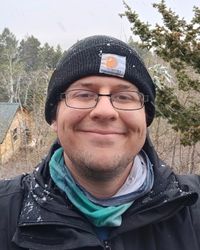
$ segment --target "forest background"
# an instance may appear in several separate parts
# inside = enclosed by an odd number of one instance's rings
[[[127,18],[133,35],[127,43],[136,48],[148,67],[149,71],[153,78],[157,89],[156,108],[156,118],[149,129],[155,147],[161,158],[177,172],[182,173],[200,173],[200,10],[197,6],[193,8],[193,17],[191,21],[187,22],[166,6],[165,1],[159,1],[161,2],[153,5],[161,15],[163,23],[152,26],[141,21],[137,13],[124,2],[124,12],[119,14],[119,18]],[[25,107],[30,113],[32,117],[34,126],[31,129],[33,141],[32,145],[24,144],[21,148],[10,161],[0,167],[0,177],[6,177],[15,175],[24,172],[30,172],[48,151],[51,144],[55,139],[55,136],[44,120],[44,106],[48,82],[55,66],[64,51],[60,46],[53,47],[46,43],[43,46],[38,39],[32,35],[26,37],[20,41],[16,39],[16,36],[6,27],[0,35],[0,102],[18,102],[21,107]],[[138,37],[137,42],[132,38]]]

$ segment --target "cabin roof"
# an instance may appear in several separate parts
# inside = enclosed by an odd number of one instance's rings
[[[19,107],[19,103],[12,103],[0,102],[0,143],[1,145],[9,129],[12,122]]]

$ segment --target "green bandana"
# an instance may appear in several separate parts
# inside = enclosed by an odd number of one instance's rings
[[[76,184],[68,169],[64,163],[63,152],[63,148],[59,148],[59,149],[55,151],[49,163],[50,169],[50,174],[53,180],[58,187],[63,191],[64,191],[67,196],[74,206],[78,208],[91,222],[93,224],[98,227],[107,226],[120,226],[122,222],[122,214],[131,206],[133,202],[130,202],[122,205],[105,207],[98,205],[90,201]]]

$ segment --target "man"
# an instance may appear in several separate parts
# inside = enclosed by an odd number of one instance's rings
[[[136,250],[200,250],[200,213],[198,195],[200,185],[198,176],[177,176],[159,159],[149,139],[147,128],[152,122],[154,117],[154,111],[155,87],[145,66],[134,49],[118,39],[105,36],[93,36],[80,41],[70,48],[63,56],[53,74],[49,84],[45,109],[45,118],[57,135],[58,139],[52,147],[47,157],[36,169],[32,174],[23,175],[0,183],[0,245],[2,250],[29,249],[67,250],[78,249],[87,250],[91,249]]]

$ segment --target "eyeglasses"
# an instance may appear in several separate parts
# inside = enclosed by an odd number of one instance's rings
[[[74,89],[61,94],[61,99],[65,99],[65,102],[66,106],[77,109],[90,109],[95,108],[98,102],[100,97],[105,96],[109,97],[112,105],[115,109],[128,111],[141,109],[144,105],[145,102],[148,102],[148,97],[137,91],[123,91],[117,92],[110,94],[99,94],[95,92],[83,89]]]

